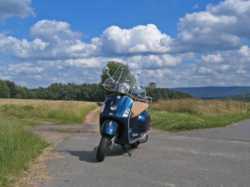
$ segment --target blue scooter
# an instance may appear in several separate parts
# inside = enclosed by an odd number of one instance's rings
[[[101,109],[100,118],[100,130],[101,138],[96,154],[96,159],[100,162],[104,160],[108,152],[112,150],[113,144],[117,144],[121,146],[123,150],[131,156],[129,150],[132,148],[137,148],[139,144],[147,142],[149,134],[150,126],[150,116],[147,111],[151,98],[146,96],[145,90],[135,85],[134,78],[131,82],[131,75],[128,71],[124,71],[123,67],[119,67],[115,74],[117,76],[111,76],[108,67],[106,70],[109,77],[103,84],[104,89],[108,91],[109,95],[107,96]]]

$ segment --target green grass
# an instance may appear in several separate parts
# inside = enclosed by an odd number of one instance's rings
[[[153,104],[151,111],[153,127],[168,131],[179,131],[197,129],[208,128],[223,127],[231,124],[245,119],[250,118],[249,104],[247,103],[231,101],[220,101],[216,100],[206,101],[189,99],[185,100],[161,101]]]
[[[67,124],[82,123],[87,113],[95,108],[97,104],[85,102],[63,101],[53,101],[31,100],[0,100],[0,187],[5,187],[14,183],[16,177],[26,169],[30,161],[38,156],[41,152],[48,144],[43,140],[37,136],[31,133],[30,128],[35,125],[40,124],[46,121],[61,124]]]
[[[27,130],[28,127],[27,122],[14,118],[4,117],[0,114],[0,186],[5,187],[11,183],[15,181],[15,176],[17,176],[27,167],[29,162],[41,153],[41,152],[47,145],[47,143]]]
[[[152,111],[151,113],[153,126],[160,129],[168,131],[177,131],[188,130],[205,128],[209,128],[222,127],[240,121],[244,119],[250,118],[250,114],[237,114],[223,115],[213,116],[198,114],[182,113],[178,113],[162,111]]]

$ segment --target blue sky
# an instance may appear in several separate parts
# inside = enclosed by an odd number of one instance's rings
[[[1,23],[1,29],[10,32],[14,35],[21,37],[27,36],[28,31],[31,25],[38,21],[43,19],[56,20],[60,20],[68,22],[71,24],[73,30],[83,31],[86,40],[102,33],[104,29],[105,29],[111,25],[118,25],[121,27],[129,28],[138,25],[143,25],[151,23],[156,24],[161,31],[166,32],[172,36],[175,36],[177,31],[177,25],[179,18],[183,17],[186,13],[204,9],[209,3],[220,2],[217,0],[191,0],[187,1],[179,0],[135,0],[128,0],[124,1],[120,0],[92,0],[82,1],[78,0],[73,3],[71,1],[49,0],[45,0],[41,1],[33,1],[32,6],[35,12],[35,16],[31,16],[24,19],[20,19],[15,17]]]
[[[28,0],[1,0],[0,5],[0,79],[8,79],[29,87],[46,86],[54,82],[72,82],[76,83],[93,82],[98,82],[102,69],[108,60],[117,60],[129,64],[132,70],[140,73],[140,81],[144,84],[153,81],[164,87],[214,86],[249,85],[250,55],[249,41],[250,33],[250,27],[248,21],[250,14],[250,1],[242,0],[205,0],[201,1],[195,0],[184,1],[178,0],[128,0],[124,1],[116,0],[67,1],[51,0],[36,1]]]

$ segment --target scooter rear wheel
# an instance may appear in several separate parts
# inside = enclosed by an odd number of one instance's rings
[[[102,137],[100,142],[98,148],[97,147],[96,159],[98,162],[102,162],[104,160],[107,153],[108,147],[110,144],[110,140],[106,137]]]

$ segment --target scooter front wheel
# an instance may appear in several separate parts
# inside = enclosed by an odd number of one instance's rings
[[[97,150],[96,155],[96,159],[98,162],[102,162],[104,160],[107,153],[108,147],[110,144],[110,140],[106,137],[102,137],[98,147]]]

